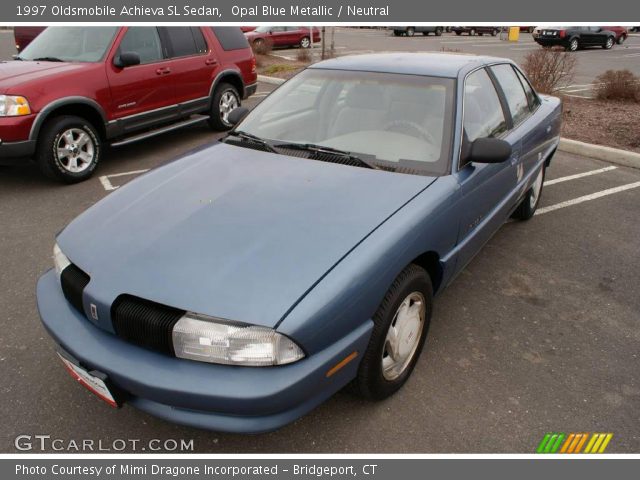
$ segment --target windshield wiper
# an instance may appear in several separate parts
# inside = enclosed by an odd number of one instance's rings
[[[269,151],[273,153],[278,153],[270,143],[258,136],[243,131],[235,130],[229,133],[229,135],[236,136],[242,139],[254,142],[259,144],[265,147]]]
[[[39,61],[58,62],[63,62],[65,61],[61,59],[56,57],[46,56],[44,57],[38,57],[31,60],[35,61]]]
[[[280,148],[299,150],[307,151],[315,153],[323,153],[347,158],[356,162],[363,167],[373,169],[381,169],[378,166],[362,158],[347,151],[342,150],[315,144],[307,143],[302,144],[298,143],[283,143],[274,145],[275,147]]]

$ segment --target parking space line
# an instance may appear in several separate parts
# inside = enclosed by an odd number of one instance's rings
[[[148,169],[142,169],[140,170],[130,171],[107,175],[99,177],[99,180],[103,187],[107,191],[112,191],[117,189],[120,185],[113,185],[109,179],[114,178],[125,176],[141,174],[150,170]]]
[[[600,191],[592,194],[586,195],[570,200],[553,205],[541,208],[536,211],[534,215],[539,215],[560,209],[575,205],[607,196],[640,187],[640,181]]]
[[[602,173],[617,169],[617,166],[609,166],[603,168],[589,171],[577,174],[567,176],[545,181],[544,186],[548,186],[563,182],[585,177]]]

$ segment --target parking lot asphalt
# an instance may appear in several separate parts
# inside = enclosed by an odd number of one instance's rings
[[[318,452],[533,452],[545,432],[613,432],[607,453],[640,452],[640,350],[640,274],[640,171],[561,153],[557,154],[548,172],[539,215],[528,222],[507,222],[446,291],[436,299],[434,316],[424,352],[410,381],[398,394],[381,403],[368,403],[343,391],[295,423],[271,434],[248,436],[203,431],[170,424],[129,407],[114,411],[76,384],[55,357],[54,346],[39,322],[34,293],[37,278],[52,266],[51,251],[56,233],[77,215],[140,173],[131,173],[158,166],[187,151],[218,138],[204,126],[195,126],[109,152],[93,179],[77,185],[61,186],[44,179],[34,166],[0,167],[0,325],[1,419],[0,452],[14,452],[16,435],[50,435],[65,441],[90,439],[108,446],[116,439],[140,439],[143,446],[150,439],[193,439],[195,451],[217,453]],[[248,106],[255,105],[270,88],[261,84]]]
[[[417,34],[413,37],[395,37],[390,30],[376,29],[335,27],[334,38],[335,47],[337,55],[358,54],[388,51],[453,51],[510,58],[520,64],[529,52],[541,49],[529,33],[521,32],[517,42],[510,42],[500,38],[487,35],[471,37],[465,34],[457,37],[454,33],[445,33],[439,38],[432,34],[425,36]],[[575,75],[568,90],[571,95],[582,96],[589,96],[591,89],[596,77],[607,70],[628,69],[640,76],[640,34],[631,34],[623,45],[615,45],[610,51],[598,47],[581,50],[574,53],[577,62]],[[297,49],[277,49],[272,53],[293,59],[296,57]],[[326,27],[327,43],[331,40],[331,27]]]

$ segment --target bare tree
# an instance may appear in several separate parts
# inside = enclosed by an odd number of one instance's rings
[[[541,93],[552,94],[556,93],[564,87],[570,85],[575,75],[576,61],[575,54],[552,48],[542,48],[526,55],[525,59],[522,65],[529,79],[536,90]]]

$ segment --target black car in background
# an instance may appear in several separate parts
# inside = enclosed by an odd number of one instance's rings
[[[533,37],[536,42],[544,47],[560,46],[564,48],[568,51],[575,51],[582,48],[594,46],[599,46],[605,49],[611,49],[616,41],[616,33],[601,27],[595,26],[561,26],[559,27],[539,27],[534,32]]]
[[[437,36],[441,36],[445,30],[445,26],[404,26],[406,27],[398,26],[388,28],[393,31],[394,36],[413,36],[417,33],[421,33],[426,36],[433,32]]]
[[[468,34],[470,36],[489,34],[495,37],[501,31],[501,27],[495,26],[455,26],[450,29],[457,35],[460,35],[464,33]]]

